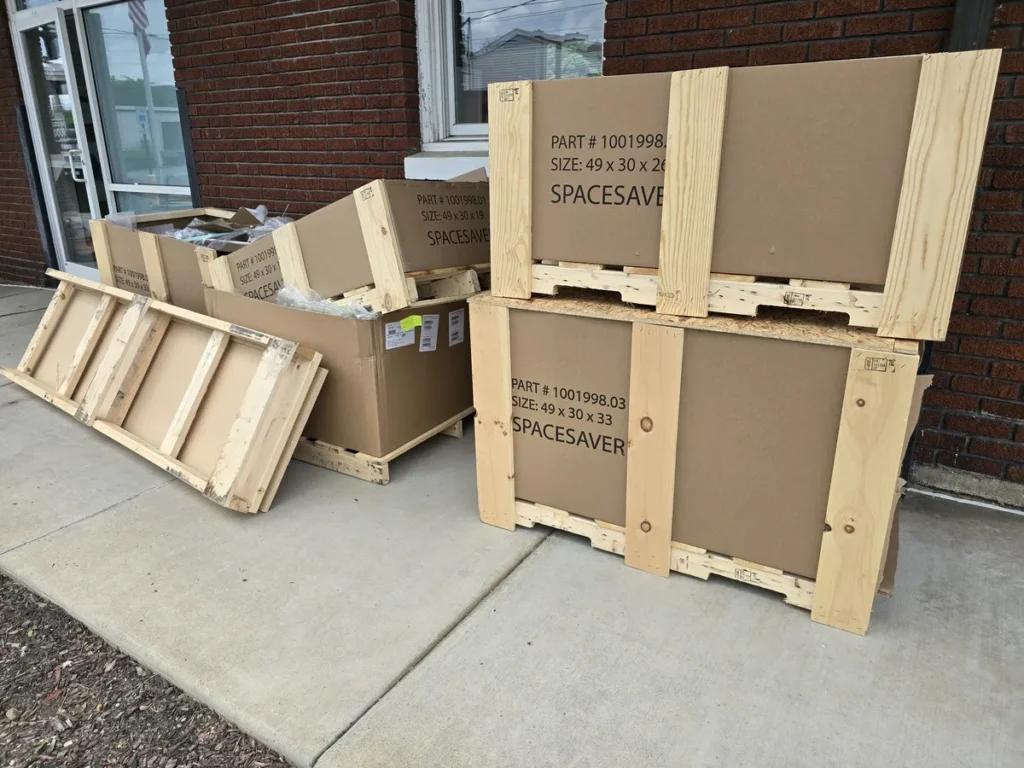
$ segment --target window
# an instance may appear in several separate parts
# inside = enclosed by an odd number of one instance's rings
[[[520,79],[538,80],[600,76],[602,68],[605,2],[601,0],[437,0],[417,3],[418,43],[421,74],[421,119],[425,150],[459,149],[473,144],[478,149],[487,135],[487,84]]]

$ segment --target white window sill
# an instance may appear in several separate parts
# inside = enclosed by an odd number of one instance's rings
[[[489,169],[488,160],[488,154],[486,150],[474,150],[472,151],[425,151],[406,157],[404,162],[405,174],[406,179],[421,179],[444,180],[481,168]]]

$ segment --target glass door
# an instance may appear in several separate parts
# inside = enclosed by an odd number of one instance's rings
[[[106,202],[98,186],[99,176],[92,165],[97,140],[92,124],[85,119],[73,60],[78,54],[73,15],[55,5],[46,5],[16,14],[12,29],[18,67],[33,137],[33,143],[51,230],[60,269],[94,279],[99,279],[89,228],[89,220],[107,214]]]

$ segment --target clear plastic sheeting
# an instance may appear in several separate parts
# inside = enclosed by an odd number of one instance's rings
[[[112,224],[134,230],[136,230],[136,217],[134,211],[125,211],[123,212],[117,212],[108,214],[105,219]]]
[[[206,222],[199,218],[194,218],[186,227],[170,232],[174,237],[179,240],[220,250],[229,244],[243,244],[252,243],[294,220],[284,216],[266,218],[266,206],[260,206],[255,210],[247,209],[258,219],[261,211],[265,218],[259,226],[241,228],[231,232],[222,232],[210,231],[204,228]]]
[[[282,306],[330,315],[361,320],[371,320],[378,317],[378,313],[366,308],[357,302],[335,303],[322,297],[314,291],[305,291],[287,284],[279,288],[276,297],[276,303]]]

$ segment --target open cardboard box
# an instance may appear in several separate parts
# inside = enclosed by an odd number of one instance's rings
[[[472,392],[468,313],[465,301],[438,302],[422,309],[405,308],[370,320],[359,320],[289,308],[243,296],[207,289],[204,296],[209,315],[234,324],[291,339],[320,352],[328,374],[307,424],[296,457],[307,459],[317,443],[337,452],[359,453],[380,459],[472,409]],[[402,321],[413,327],[402,331]]]

